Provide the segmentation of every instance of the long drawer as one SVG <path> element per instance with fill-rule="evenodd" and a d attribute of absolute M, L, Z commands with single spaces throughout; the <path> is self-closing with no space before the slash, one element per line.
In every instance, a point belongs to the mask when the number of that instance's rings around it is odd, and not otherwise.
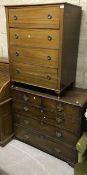
<path fill-rule="evenodd" d="M 58 111 L 51 112 L 50 110 L 48 111 L 41 106 L 42 107 L 36 107 L 32 105 L 34 104 L 29 104 L 19 102 L 21 101 L 14 100 L 13 105 L 14 113 L 18 113 L 23 115 L 24 116 L 25 116 L 30 119 L 30 118 L 37 119 L 43 122 L 44 124 L 44 122 L 49 124 L 53 126 L 55 126 L 61 129 L 65 129 L 74 134 L 77 136 L 79 136 L 80 128 L 80 120 L 77 120 L 68 114 L 67 116 L 67 113 L 63 114 L 62 115 L 57 112 Z"/>
<path fill-rule="evenodd" d="M 41 29 L 24 29 L 10 28 L 9 31 L 10 29 L 9 33 L 10 31 L 10 45 L 22 46 L 27 47 L 43 48 L 54 49 L 59 49 L 59 30 L 53 30 L 49 29 L 51 30 L 45 29 L 47 30 Z"/>
<path fill-rule="evenodd" d="M 78 140 L 78 139 L 79 138 L 74 135 L 66 131 L 67 130 L 60 129 L 57 127 L 50 125 L 47 124 L 45 120 L 45 118 L 41 120 L 37 120 L 24 116 L 23 114 L 15 113 L 14 118 L 15 125 L 16 124 L 23 125 L 24 127 L 32 130 L 33 132 L 33 129 L 36 133 L 36 131 L 42 134 L 51 138 L 51 139 L 56 141 L 56 142 L 60 140 L 61 140 L 68 143 L 69 144 L 71 144 L 71 146 L 74 146 L 74 148 Z"/>
<path fill-rule="evenodd" d="M 46 67 L 54 68 L 58 68 L 59 60 L 59 54 L 58 50 L 45 49 L 33 48 L 27 48 L 14 46 L 12 47 L 11 45 L 10 50 L 10 52 L 11 62 L 18 63 L 16 64 L 21 63 L 29 65 L 32 65 Z"/>
<path fill-rule="evenodd" d="M 33 65 L 21 64 L 11 64 L 11 80 L 13 81 L 22 82 L 24 83 L 33 85 L 46 88 L 51 89 L 56 89 L 57 87 L 58 71 L 57 69 L 45 68 L 44 66 L 44 68 L 37 66 L 39 67 L 31 66 Z"/>
<path fill-rule="evenodd" d="M 56 7 L 55 5 L 53 6 L 45 5 L 47 6 L 43 5 L 45 6 L 34 6 L 22 7 L 10 8 L 9 11 L 9 26 L 12 27 L 21 27 L 23 26 L 27 28 L 59 28 L 60 14 L 60 9 L 58 5 Z"/>
<path fill-rule="evenodd" d="M 49 138 L 40 134 L 37 134 L 33 132 L 28 131 L 30 130 L 25 129 L 21 126 L 15 125 L 15 134 L 16 138 L 20 139 L 20 140 L 32 145 L 38 148 L 51 154 L 56 156 L 57 157 L 65 160 L 69 162 L 69 163 L 73 163 L 73 164 L 75 163 L 76 155 L 76 150 L 71 148 L 69 145 L 61 141 L 58 141 L 58 143 L 52 142 L 52 141 L 48 139 Z"/>

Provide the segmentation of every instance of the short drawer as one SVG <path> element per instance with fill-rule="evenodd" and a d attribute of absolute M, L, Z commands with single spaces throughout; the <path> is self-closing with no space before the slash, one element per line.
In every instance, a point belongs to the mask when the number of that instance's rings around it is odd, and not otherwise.
<path fill-rule="evenodd" d="M 40 120 L 36 120 L 25 116 L 22 114 L 16 113 L 14 116 L 14 120 L 16 124 L 22 125 L 26 128 L 33 130 L 49 137 L 53 140 L 57 141 L 56 142 L 60 140 L 61 140 L 74 146 L 75 146 L 78 140 L 78 138 L 74 135 L 70 134 L 70 132 L 65 131 L 67 130 L 60 129 L 57 127 L 50 125 L 47 124 L 45 120 L 45 116 L 44 119 Z"/>
<path fill-rule="evenodd" d="M 58 100 L 53 99 L 49 98 L 47 98 L 43 97 L 42 100 L 43 108 L 47 110 L 46 111 L 56 112 L 57 114 L 61 116 L 65 116 L 69 118 L 72 118 L 70 119 L 77 121 L 75 120 L 80 120 L 81 110 L 80 112 L 80 107 L 78 106 L 76 106 L 72 104 L 70 104 L 66 102 L 62 101 L 62 99 Z"/>
<path fill-rule="evenodd" d="M 81 122 L 79 118 L 79 120 L 76 120 L 69 116 L 63 113 L 61 113 L 61 114 L 49 111 L 43 110 L 43 115 L 44 113 L 43 118 L 45 117 L 45 121 L 48 123 L 53 125 L 59 128 L 67 130 L 67 131 L 72 133 L 73 134 L 74 134 L 78 137 L 80 133 L 81 126 Z"/>
<path fill-rule="evenodd" d="M 13 105 L 14 115 L 16 113 L 20 113 L 24 115 L 25 116 L 29 117 L 30 118 L 34 118 L 39 119 L 43 118 L 43 111 L 40 107 L 32 106 L 32 104 L 27 103 L 29 102 L 25 103 L 21 102 L 22 101 L 15 100 L 13 101 Z"/>
<path fill-rule="evenodd" d="M 33 85 L 45 88 L 54 90 L 55 89 L 57 88 L 58 76 L 58 71 L 57 69 L 45 68 L 37 66 L 38 67 L 32 66 L 34 65 L 20 64 L 11 64 L 11 79 L 12 81 L 21 82 L 31 85 Z"/>
<path fill-rule="evenodd" d="M 57 157 L 67 161 L 71 163 L 75 163 L 76 155 L 76 150 L 72 148 L 67 144 L 63 143 L 65 142 L 59 141 L 58 142 L 58 143 L 53 142 L 46 137 L 41 134 L 36 134 L 35 132 L 31 132 L 28 130 L 23 128 L 23 127 L 16 125 L 15 126 L 15 134 L 16 138 L 20 139 L 20 140 L 32 145 L 36 147 L 53 155 Z"/>
<path fill-rule="evenodd" d="M 10 48 L 10 52 L 11 62 L 18 63 L 16 64 L 21 63 L 29 65 L 32 65 L 45 67 L 49 68 L 47 67 L 54 68 L 58 68 L 59 56 L 59 51 L 57 50 L 46 49 L 32 48 L 23 48 L 15 46 L 16 47 L 12 46 Z"/>
<path fill-rule="evenodd" d="M 59 31 L 57 30 L 49 30 L 51 29 L 47 30 L 49 29 L 43 30 L 45 29 L 22 29 L 10 28 L 10 41 L 9 39 L 10 45 L 22 46 L 26 47 L 25 46 L 29 47 L 42 48 L 55 49 L 59 49 Z"/>
<path fill-rule="evenodd" d="M 41 106 L 41 97 L 36 95 L 37 94 L 28 93 L 27 94 L 25 90 L 25 92 L 23 91 L 19 92 L 21 91 L 12 90 L 11 92 L 13 99 L 18 100 L 18 102 L 16 101 L 13 103 L 16 104 L 17 102 L 17 105 L 15 106 L 20 107 L 22 106 L 23 108 L 22 104 L 23 102 L 25 106 L 29 104 L 29 109 L 31 105 L 32 106 Z M 20 104 L 21 102 L 21 106 Z"/>
<path fill-rule="evenodd" d="M 60 13 L 60 9 L 58 5 L 56 6 L 52 6 L 46 5 L 44 6 L 33 6 L 17 8 L 9 8 L 9 26 L 12 27 L 23 27 L 23 26 L 27 28 L 59 28 Z"/>

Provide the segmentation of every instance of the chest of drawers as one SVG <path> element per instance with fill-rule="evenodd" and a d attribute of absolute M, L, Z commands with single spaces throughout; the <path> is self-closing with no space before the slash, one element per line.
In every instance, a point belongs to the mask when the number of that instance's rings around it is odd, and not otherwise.
<path fill-rule="evenodd" d="M 83 117 L 85 110 L 87 106 L 87 91 L 75 88 L 71 90 L 70 90 L 62 97 L 60 99 L 52 95 L 50 95 L 36 91 L 30 90 L 26 87 L 14 86 L 14 84 L 11 88 L 12 95 L 13 99 L 13 104 L 14 122 L 15 136 L 22 141 L 23 141 L 51 154 L 66 161 L 73 166 L 76 161 L 76 151 L 75 146 L 81 134 L 82 122 Z"/>
<path fill-rule="evenodd" d="M 12 138 L 13 134 L 12 119 L 12 109 L 11 111 L 12 104 L 12 100 L 10 92 L 10 84 L 9 71 L 9 67 L 8 63 L 4 61 L 4 62 L 3 63 L 1 57 L 0 60 L 0 146 L 3 146 Z M 2 59 L 4 60 L 4 58 Z"/>
<path fill-rule="evenodd" d="M 70 4 L 65 3 L 63 4 L 51 4 L 23 6 L 14 6 L 6 7 L 7 22 L 8 38 L 9 50 L 10 66 L 11 82 L 19 82 L 44 88 L 52 90 L 59 94 L 61 92 L 67 87 L 73 84 L 75 80 L 76 67 L 77 59 L 78 43 L 80 24 L 81 12 L 81 8 Z"/>

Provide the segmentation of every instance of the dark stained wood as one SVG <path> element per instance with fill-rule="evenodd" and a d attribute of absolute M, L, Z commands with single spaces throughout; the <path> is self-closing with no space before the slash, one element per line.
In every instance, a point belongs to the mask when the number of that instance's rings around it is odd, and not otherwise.
<path fill-rule="evenodd" d="M 24 127 L 17 125 L 15 125 L 15 132 L 16 138 L 20 139 L 20 140 L 32 145 L 42 150 L 47 152 L 48 153 L 53 155 L 66 161 L 70 164 L 74 164 L 75 162 L 75 157 L 74 155 L 76 154 L 76 150 L 71 147 L 69 147 L 71 146 L 61 141 L 58 141 L 58 143 L 54 142 L 50 139 L 48 139 L 48 137 L 41 134 L 37 134 L 36 132 L 32 132 L 27 129 L 24 128 Z"/>
<path fill-rule="evenodd" d="M 12 103 L 11 104 L 12 99 L 10 95 L 11 95 L 10 92 L 10 84 L 9 69 L 9 64 L 8 64 L 6 59 L 5 61 L 3 57 L 3 61 L 1 58 L 0 61 L 0 145 L 3 146 L 13 137 L 13 133 L 12 120 L 12 116 L 11 105 Z"/>
<path fill-rule="evenodd" d="M 76 73 L 77 59 L 78 50 L 79 38 L 80 27 L 81 15 L 81 10 L 78 9 L 80 8 L 73 8 L 73 6 L 70 6 L 66 5 L 64 9 L 64 11 L 63 28 L 64 28 L 62 36 L 62 45 L 61 62 L 61 66 L 60 77 L 61 75 L 60 84 L 60 89 L 66 88 L 65 87 L 73 82 L 75 82 Z"/>
<path fill-rule="evenodd" d="M 40 143 L 38 139 L 39 135 L 46 137 L 47 139 L 52 141 L 52 146 L 54 149 L 54 145 L 53 143 L 57 144 L 58 147 L 59 143 L 60 142 L 61 142 L 65 145 L 66 144 L 71 147 L 71 149 L 75 150 L 75 146 L 82 133 L 82 121 L 84 118 L 84 113 L 87 107 L 87 90 L 83 90 L 78 88 L 73 88 L 65 93 L 65 95 L 61 97 L 63 98 L 59 98 L 56 96 L 47 94 L 32 90 L 29 90 L 29 86 L 26 86 L 26 88 L 15 86 L 14 85 L 11 87 L 11 91 L 13 99 L 14 124 L 18 126 L 15 127 L 15 134 L 17 138 L 28 143 L 33 145 L 40 149 L 44 150 L 44 146 L 42 142 L 41 146 Z M 33 138 L 33 133 L 37 134 L 36 138 L 35 143 L 31 140 L 31 133 L 32 131 L 32 136 Z M 73 161 L 71 156 L 70 160 L 74 165 L 76 158 L 76 154 L 74 151 L 73 155 L 74 159 Z M 47 152 L 49 153 L 50 147 L 49 143 L 47 147 Z M 65 155 L 63 159 L 67 161 L 67 156 Z M 58 155 L 61 159 L 62 158 L 59 153 Z M 52 151 L 51 154 L 55 155 Z"/>

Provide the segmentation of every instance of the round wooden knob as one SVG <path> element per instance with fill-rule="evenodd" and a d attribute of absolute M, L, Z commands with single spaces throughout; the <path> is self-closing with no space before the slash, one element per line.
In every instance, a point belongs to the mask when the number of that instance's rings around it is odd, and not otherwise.
<path fill-rule="evenodd" d="M 51 80 L 51 75 L 47 75 L 47 79 L 50 80 Z"/>

